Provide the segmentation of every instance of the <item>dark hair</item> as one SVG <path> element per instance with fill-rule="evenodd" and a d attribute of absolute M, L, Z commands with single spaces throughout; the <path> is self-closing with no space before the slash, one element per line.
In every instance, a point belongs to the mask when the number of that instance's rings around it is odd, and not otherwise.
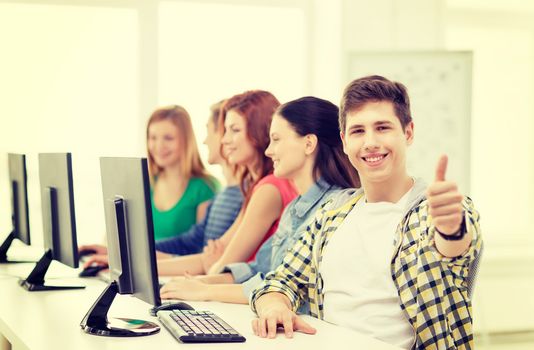
<path fill-rule="evenodd" d="M 347 113 L 361 109 L 366 103 L 373 102 L 388 101 L 392 103 L 394 108 L 395 113 L 404 129 L 412 120 L 410 109 L 410 103 L 407 89 L 402 83 L 391 81 L 384 77 L 376 75 L 372 75 L 357 79 L 351 82 L 344 90 L 340 105 L 339 122 L 340 128 L 344 133 L 346 125 L 346 117 Z"/>
<path fill-rule="evenodd" d="M 252 193 L 251 189 L 255 186 L 258 181 L 273 171 L 273 164 L 271 159 L 264 154 L 265 150 L 270 143 L 269 132 L 270 126 L 274 112 L 280 104 L 276 97 L 269 92 L 261 90 L 252 90 L 233 96 L 222 105 L 219 120 L 219 129 L 221 133 L 225 130 L 224 125 L 227 113 L 231 110 L 235 111 L 245 119 L 246 123 L 247 136 L 256 151 L 258 158 L 257 168 L 255 173 L 259 175 L 258 179 L 253 179 L 252 175 L 246 167 L 242 169 L 237 169 L 238 176 L 240 181 L 240 186 L 245 198 L 243 208 L 247 205 Z"/>
<path fill-rule="evenodd" d="M 330 184 L 336 185 L 343 188 L 354 187 L 360 187 L 360 183 L 358 173 L 351 165 L 347 157 L 344 153 L 339 131 L 339 127 L 336 122 L 339 110 L 337 106 L 330 102 L 322 99 L 310 96 L 288 102 L 279 107 L 276 113 L 288 121 L 298 134 L 302 136 L 310 134 L 316 135 L 318 140 L 317 155 L 314 164 L 313 175 L 315 180 L 321 177 Z"/>

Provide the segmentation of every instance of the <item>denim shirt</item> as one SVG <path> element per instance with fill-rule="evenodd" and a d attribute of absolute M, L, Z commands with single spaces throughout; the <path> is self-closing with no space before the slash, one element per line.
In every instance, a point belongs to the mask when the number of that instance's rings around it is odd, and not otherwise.
<path fill-rule="evenodd" d="M 253 290 L 262 282 L 265 274 L 274 269 L 281 264 L 285 255 L 296 242 L 309 223 L 313 218 L 316 211 L 334 194 L 342 188 L 329 184 L 322 179 L 318 179 L 305 194 L 300 195 L 291 202 L 282 213 L 277 231 L 261 246 L 257 253 L 255 260 L 249 263 L 242 262 L 230 264 L 225 267 L 224 271 L 232 273 L 235 283 L 242 283 L 244 295 L 248 298 Z"/>

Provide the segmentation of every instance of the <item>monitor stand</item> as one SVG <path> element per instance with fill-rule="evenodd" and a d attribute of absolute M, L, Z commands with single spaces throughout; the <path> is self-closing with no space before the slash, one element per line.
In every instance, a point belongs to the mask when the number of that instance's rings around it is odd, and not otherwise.
<path fill-rule="evenodd" d="M 35 263 L 35 261 L 10 260 L 8 260 L 7 253 L 12 243 L 15 238 L 15 231 L 12 231 L 6 238 L 2 244 L 0 246 L 0 264 L 9 263 Z"/>
<path fill-rule="evenodd" d="M 86 286 L 74 286 L 52 285 L 45 285 L 45 281 L 44 278 L 49 267 L 53 259 L 52 256 L 52 251 L 48 250 L 38 262 L 32 271 L 27 278 L 19 281 L 19 284 L 27 290 L 30 291 L 39 291 L 62 290 L 82 289 Z"/>
<path fill-rule="evenodd" d="M 155 323 L 143 320 L 124 318 L 116 318 L 109 321 L 107 317 L 108 312 L 116 295 L 118 294 L 118 288 L 117 284 L 114 280 L 103 292 L 82 320 L 80 325 L 84 332 L 94 335 L 116 337 L 131 337 L 151 335 L 160 332 L 160 327 Z"/>

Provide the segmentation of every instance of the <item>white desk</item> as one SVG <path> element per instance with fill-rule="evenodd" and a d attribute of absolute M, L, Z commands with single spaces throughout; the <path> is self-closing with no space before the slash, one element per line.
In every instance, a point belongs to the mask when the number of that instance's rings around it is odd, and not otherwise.
<path fill-rule="evenodd" d="M 13 350 L 51 350 L 62 349 L 75 350 L 92 349 L 105 350 L 168 349 L 172 347 L 179 347 L 195 349 L 278 349 L 329 349 L 336 348 L 393 350 L 398 348 L 346 329 L 332 325 L 307 316 L 306 321 L 313 325 L 319 331 L 313 336 L 296 333 L 293 339 L 286 339 L 283 334 L 279 334 L 276 339 L 262 339 L 252 334 L 251 321 L 255 317 L 248 306 L 209 302 L 188 302 L 197 309 L 213 311 L 246 337 L 246 343 L 214 344 L 183 344 L 175 340 L 163 326 L 158 334 L 143 337 L 129 338 L 118 338 L 102 337 L 85 334 L 80 328 L 79 323 L 106 285 L 99 280 L 75 278 L 76 272 L 53 261 L 49 274 L 56 278 L 60 276 L 71 276 L 61 280 L 87 285 L 86 289 L 81 290 L 42 292 L 28 292 L 18 285 L 16 276 L 26 276 L 33 267 L 33 264 L 22 264 L 0 265 L 0 345 L 9 348 L 9 342 Z M 133 297 L 117 295 L 109 315 L 152 320 L 159 323 L 156 318 L 148 315 L 149 305 Z"/>

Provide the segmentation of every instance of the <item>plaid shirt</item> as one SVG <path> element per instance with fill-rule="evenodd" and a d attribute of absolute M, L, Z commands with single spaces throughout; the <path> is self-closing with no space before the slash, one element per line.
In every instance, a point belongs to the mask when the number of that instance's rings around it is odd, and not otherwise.
<path fill-rule="evenodd" d="M 420 183 L 416 200 L 411 200 L 411 207 L 396 230 L 394 242 L 395 248 L 390 267 L 391 276 L 398 291 L 400 306 L 414 329 L 415 338 L 413 348 L 418 349 L 471 349 L 473 345 L 473 334 L 471 312 L 471 303 L 467 291 L 467 280 L 470 264 L 480 252 L 482 241 L 480 237 L 479 216 L 470 199 L 466 197 L 463 202 L 467 231 L 473 233 L 473 240 L 467 251 L 459 257 L 449 258 L 442 256 L 435 247 L 434 240 L 435 228 L 432 223 L 427 200 L 424 197 L 424 187 Z M 324 249 L 330 238 L 359 200 L 363 197 L 363 192 L 350 194 L 350 199 L 340 206 L 326 204 L 317 212 L 315 220 L 306 230 L 278 268 L 267 275 L 265 281 L 251 294 L 251 306 L 255 312 L 255 301 L 261 296 L 270 292 L 279 292 L 287 296 L 295 312 L 303 300 L 308 300 L 310 304 L 310 315 L 323 320 L 323 282 L 319 269 Z"/>

